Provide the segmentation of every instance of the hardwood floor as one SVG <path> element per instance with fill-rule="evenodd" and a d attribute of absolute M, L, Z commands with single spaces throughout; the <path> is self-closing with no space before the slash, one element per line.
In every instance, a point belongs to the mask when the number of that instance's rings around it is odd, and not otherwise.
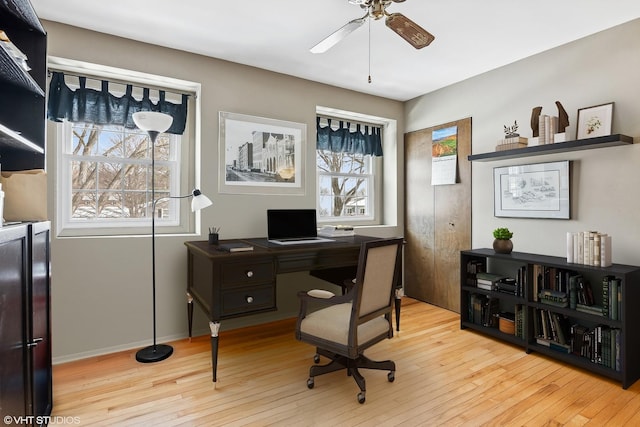
<path fill-rule="evenodd" d="M 211 381 L 210 344 L 207 336 L 174 342 L 174 355 L 165 361 L 154 364 L 141 364 L 135 361 L 135 350 L 54 366 L 54 408 L 52 416 L 67 417 L 67 424 L 87 426 L 392 426 L 465 426 L 498 425 L 519 426 L 640 425 L 640 380 L 626 391 L 617 383 L 562 364 L 537 354 L 528 355 L 521 349 L 468 330 L 460 330 L 458 314 L 406 298 L 403 302 L 401 329 L 394 337 L 371 348 L 366 354 L 373 359 L 393 359 L 397 366 L 395 382 L 389 384 L 385 372 L 362 370 L 367 382 L 366 402 L 361 405 L 356 400 L 358 389 L 353 379 L 340 372 L 317 377 L 314 389 L 307 389 L 306 382 L 314 351 L 311 346 L 296 341 L 293 335 L 294 319 L 221 333 L 217 385 Z"/>

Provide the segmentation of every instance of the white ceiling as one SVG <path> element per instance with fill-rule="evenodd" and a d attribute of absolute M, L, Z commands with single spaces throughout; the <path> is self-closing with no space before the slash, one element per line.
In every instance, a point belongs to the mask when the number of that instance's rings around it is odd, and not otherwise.
<path fill-rule="evenodd" d="M 369 25 L 365 24 L 325 54 L 311 54 L 308 49 L 349 21 L 364 15 L 359 6 L 349 4 L 347 0 L 182 0 L 117 0 L 103 1 L 71 0 L 30 0 L 40 18 L 222 59 L 397 100 L 404 101 L 588 35 L 640 17 L 640 0 L 412 0 L 390 5 L 387 11 L 402 13 L 436 36 L 431 46 L 416 50 L 380 21 L 370 21 L 371 51 L 369 62 Z M 373 82 L 366 82 L 370 73 Z"/>

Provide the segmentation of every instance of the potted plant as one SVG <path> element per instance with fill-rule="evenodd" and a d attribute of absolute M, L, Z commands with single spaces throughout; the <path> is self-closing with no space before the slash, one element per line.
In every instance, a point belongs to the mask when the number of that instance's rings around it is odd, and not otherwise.
<path fill-rule="evenodd" d="M 496 253 L 500 253 L 507 254 L 511 253 L 513 248 L 513 244 L 511 240 L 510 240 L 513 234 L 508 228 L 498 228 L 493 231 L 493 235 L 495 239 L 493 243 L 493 248 Z"/>

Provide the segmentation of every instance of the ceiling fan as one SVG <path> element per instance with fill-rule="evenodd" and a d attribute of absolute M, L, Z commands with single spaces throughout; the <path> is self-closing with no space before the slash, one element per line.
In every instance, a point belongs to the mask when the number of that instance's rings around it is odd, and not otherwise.
<path fill-rule="evenodd" d="M 348 0 L 349 3 L 359 5 L 362 9 L 366 9 L 366 13 L 363 17 L 352 20 L 314 46 L 309 50 L 313 53 L 321 53 L 325 52 L 343 39 L 352 32 L 365 23 L 368 18 L 376 20 L 386 17 L 385 24 L 399 35 L 414 47 L 420 49 L 430 44 L 436 38 L 413 21 L 399 13 L 389 13 L 385 10 L 390 4 L 403 2 L 406 0 Z"/>

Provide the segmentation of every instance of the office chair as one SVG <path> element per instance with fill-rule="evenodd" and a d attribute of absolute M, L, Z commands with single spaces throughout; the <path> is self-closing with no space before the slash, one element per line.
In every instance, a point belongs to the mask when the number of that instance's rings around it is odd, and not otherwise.
<path fill-rule="evenodd" d="M 355 283 L 346 294 L 337 296 L 331 292 L 322 290 L 314 290 L 297 293 L 300 300 L 300 311 L 295 331 L 296 339 L 316 346 L 315 364 L 320 362 L 320 355 L 327 357 L 332 361 L 325 365 L 313 365 L 310 369 L 307 385 L 310 389 L 314 387 L 314 377 L 346 368 L 348 375 L 353 377 L 360 389 L 357 398 L 360 403 L 364 403 L 366 390 L 364 377 L 359 373 L 359 368 L 388 370 L 387 380 L 392 383 L 395 378 L 395 364 L 392 360 L 380 361 L 369 360 L 362 352 L 382 340 L 393 337 L 391 314 L 394 304 L 395 282 L 398 276 L 397 271 L 403 238 L 395 238 L 364 242 L 361 246 Z M 310 310 L 312 305 L 316 311 Z"/>

